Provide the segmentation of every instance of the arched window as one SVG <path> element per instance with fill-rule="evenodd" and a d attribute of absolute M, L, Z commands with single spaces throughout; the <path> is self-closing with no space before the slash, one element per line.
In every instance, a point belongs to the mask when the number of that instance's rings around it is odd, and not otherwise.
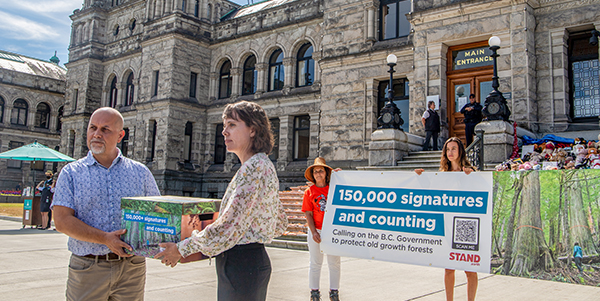
<path fill-rule="evenodd" d="M 212 5 L 210 4 L 208 4 L 207 13 L 207 18 L 209 21 L 210 23 L 211 19 L 211 15 Z"/>
<path fill-rule="evenodd" d="M 48 129 L 49 127 L 50 112 L 50 108 L 48 104 L 44 103 L 40 103 L 37 107 L 35 115 L 35 124 L 34 124 L 36 128 L 43 128 Z"/>
<path fill-rule="evenodd" d="M 182 0 L 182 10 L 185 14 L 186 10 L 187 2 L 186 0 Z"/>
<path fill-rule="evenodd" d="M 195 3 L 194 11 L 194 15 L 195 17 L 199 17 L 199 0 L 196 0 Z"/>
<path fill-rule="evenodd" d="M 231 96 L 231 86 L 232 82 L 231 71 L 231 63 L 227 60 L 222 66 L 220 70 L 219 96 L 218 99 L 227 98 Z"/>
<path fill-rule="evenodd" d="M 131 72 L 127 78 L 126 84 L 125 97 L 125 106 L 129 106 L 132 105 L 133 101 L 134 93 L 134 86 L 133 82 L 134 78 L 133 72 Z"/>
<path fill-rule="evenodd" d="M 256 63 L 256 56 L 252 55 L 247 58 L 244 64 L 243 83 L 243 87 L 242 94 L 245 95 L 253 94 L 256 92 L 257 82 L 257 71 L 255 67 Z"/>
<path fill-rule="evenodd" d="M 56 129 L 58 133 L 59 132 L 60 134 L 62 127 L 62 120 L 64 112 L 64 107 L 62 106 L 58 108 L 57 123 Z"/>
<path fill-rule="evenodd" d="M 112 80 L 110 87 L 109 106 L 113 108 L 116 108 L 117 102 L 117 91 L 118 93 L 117 86 L 117 79 L 115 76 Z"/>
<path fill-rule="evenodd" d="M 132 19 L 130 22 L 129 29 L 133 32 L 136 26 L 136 19 Z"/>
<path fill-rule="evenodd" d="M 25 100 L 21 99 L 17 99 L 13 104 L 13 108 L 11 114 L 11 124 L 18 125 L 27 125 L 28 106 L 27 102 Z"/>
<path fill-rule="evenodd" d="M 279 48 L 271 56 L 269 62 L 269 91 L 280 90 L 284 87 L 284 74 L 283 57 L 283 53 Z"/>
<path fill-rule="evenodd" d="M 0 96 L 0 123 L 4 122 L 3 121 L 3 117 L 5 105 L 4 99 Z"/>
<path fill-rule="evenodd" d="M 299 87 L 312 85 L 314 80 L 314 61 L 312 57 L 313 51 L 313 46 L 309 43 L 303 45 L 300 49 L 298 53 L 297 60 L 297 70 L 296 85 Z"/>

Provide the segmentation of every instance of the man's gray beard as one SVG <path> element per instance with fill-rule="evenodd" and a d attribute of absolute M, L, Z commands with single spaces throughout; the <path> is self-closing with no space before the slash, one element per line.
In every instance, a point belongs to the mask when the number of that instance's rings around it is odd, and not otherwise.
<path fill-rule="evenodd" d="M 100 146 L 102 147 L 97 147 L 91 146 L 91 152 L 94 154 L 102 154 L 104 153 L 106 149 L 105 145 Z"/>

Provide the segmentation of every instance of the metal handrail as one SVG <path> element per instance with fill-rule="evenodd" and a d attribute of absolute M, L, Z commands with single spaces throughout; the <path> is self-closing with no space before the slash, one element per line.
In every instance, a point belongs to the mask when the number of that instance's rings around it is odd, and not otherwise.
<path fill-rule="evenodd" d="M 466 156 L 469 161 L 476 169 L 480 171 L 484 170 L 484 150 L 483 137 L 484 131 L 478 128 L 475 132 L 475 138 L 473 142 L 466 148 Z"/>

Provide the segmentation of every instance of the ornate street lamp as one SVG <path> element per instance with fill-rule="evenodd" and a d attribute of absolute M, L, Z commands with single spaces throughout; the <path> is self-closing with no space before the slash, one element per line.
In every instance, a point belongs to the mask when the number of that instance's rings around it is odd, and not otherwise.
<path fill-rule="evenodd" d="M 493 89 L 490 93 L 486 98 L 482 113 L 487 120 L 502 120 L 507 121 L 511 113 L 508 107 L 506 100 L 502 94 L 498 89 L 499 85 L 497 71 L 497 58 L 498 56 L 497 51 L 500 47 L 501 41 L 499 37 L 492 36 L 488 42 L 490 46 L 490 50 L 493 52 L 491 56 L 493 59 L 493 70 L 492 87 Z"/>
<path fill-rule="evenodd" d="M 388 128 L 392 128 L 402 130 L 401 126 L 403 125 L 404 121 L 400 116 L 401 112 L 393 101 L 394 96 L 393 93 L 393 79 L 394 67 L 397 62 L 397 58 L 394 54 L 390 54 L 387 58 L 387 64 L 390 68 L 388 72 L 390 73 L 390 77 L 387 96 L 388 101 L 382 109 L 379 117 L 377 121 L 379 129 Z"/>

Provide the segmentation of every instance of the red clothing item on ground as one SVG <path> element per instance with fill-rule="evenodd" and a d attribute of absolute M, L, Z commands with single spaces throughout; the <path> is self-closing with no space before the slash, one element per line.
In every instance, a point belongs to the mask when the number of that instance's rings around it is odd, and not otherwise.
<path fill-rule="evenodd" d="M 324 211 L 327 200 L 329 185 L 322 187 L 318 187 L 315 185 L 311 185 L 305 192 L 303 199 L 302 212 L 313 211 L 313 217 L 316 229 L 321 229 L 323 221 L 324 215 Z"/>

